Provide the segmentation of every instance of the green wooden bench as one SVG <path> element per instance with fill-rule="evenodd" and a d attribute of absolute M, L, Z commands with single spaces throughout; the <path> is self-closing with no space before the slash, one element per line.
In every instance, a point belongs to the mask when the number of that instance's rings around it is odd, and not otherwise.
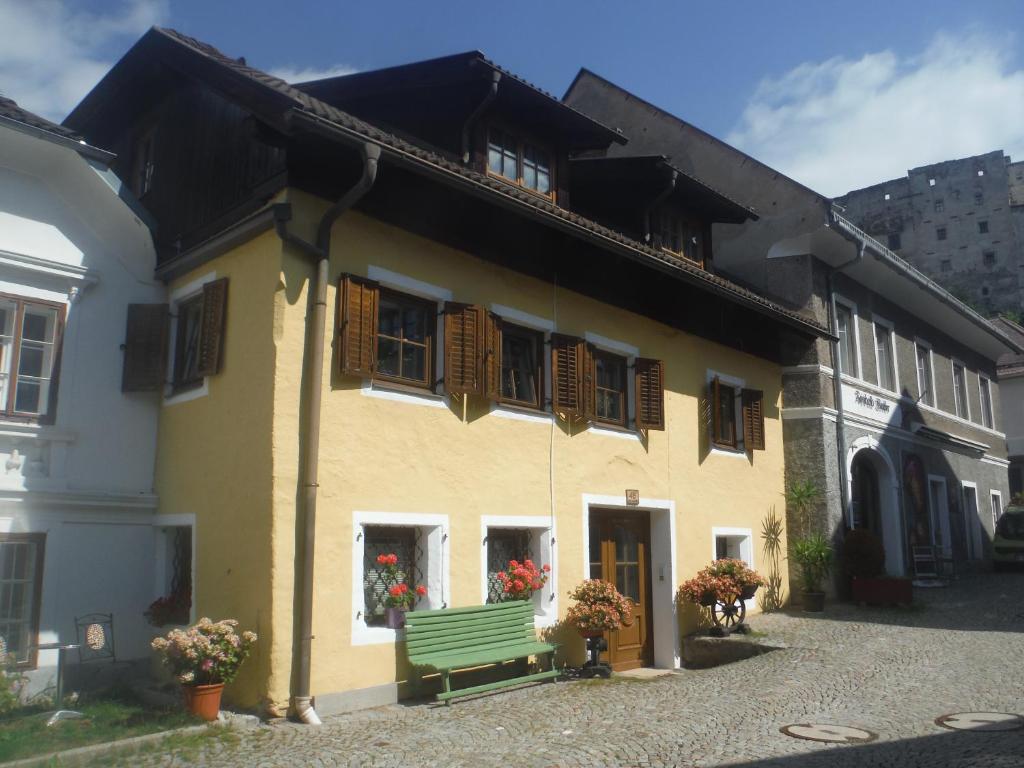
<path fill-rule="evenodd" d="M 533 605 L 525 600 L 479 606 L 411 612 L 406 614 L 406 650 L 413 669 L 413 686 L 416 691 L 423 673 L 440 672 L 444 690 L 437 694 L 437 700 L 449 704 L 452 698 L 489 691 L 523 683 L 555 678 L 560 674 L 554 665 L 555 645 L 536 640 Z M 450 684 L 450 672 L 495 664 L 549 653 L 550 665 L 548 670 L 493 682 L 452 690 Z"/>

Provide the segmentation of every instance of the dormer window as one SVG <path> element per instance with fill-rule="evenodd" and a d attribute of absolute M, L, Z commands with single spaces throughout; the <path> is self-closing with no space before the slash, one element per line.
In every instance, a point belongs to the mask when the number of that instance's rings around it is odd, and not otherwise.
<path fill-rule="evenodd" d="M 551 165 L 551 156 L 546 150 L 507 131 L 491 127 L 488 132 L 488 146 L 487 169 L 489 173 L 530 190 L 546 196 L 553 196 Z"/>
<path fill-rule="evenodd" d="M 663 209 L 654 216 L 653 234 L 655 239 L 654 245 L 672 253 L 680 255 L 703 267 L 703 247 L 700 228 L 698 224 L 678 214 Z"/>

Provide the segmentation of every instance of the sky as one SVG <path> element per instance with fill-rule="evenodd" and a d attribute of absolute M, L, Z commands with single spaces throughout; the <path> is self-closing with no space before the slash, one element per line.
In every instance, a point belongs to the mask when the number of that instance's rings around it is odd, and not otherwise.
<path fill-rule="evenodd" d="M 170 26 L 218 47 L 223 52 L 292 81 L 382 67 L 474 49 L 558 97 L 584 66 L 824 194 L 834 195 L 899 176 L 919 165 L 1001 149 L 1024 160 L 1024 3 L 1019 0 L 861 0 L 857 2 L 722 0 L 527 0 L 496 3 L 485 0 L 288 0 L 0 0 L 0 93 L 47 117 L 60 121 L 150 25 Z"/>

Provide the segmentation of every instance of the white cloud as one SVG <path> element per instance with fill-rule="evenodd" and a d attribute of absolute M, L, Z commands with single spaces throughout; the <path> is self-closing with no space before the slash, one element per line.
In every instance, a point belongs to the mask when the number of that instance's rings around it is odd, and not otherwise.
<path fill-rule="evenodd" d="M 870 53 L 857 60 L 838 58 L 801 64 L 780 77 L 762 80 L 727 141 L 821 193 L 832 196 L 906 174 L 908 168 L 1001 149 L 1018 159 L 1024 159 L 1024 70 L 1011 68 L 1012 39 L 999 39 L 973 32 L 957 37 L 939 34 L 920 56 L 901 57 L 891 51 Z"/>
<path fill-rule="evenodd" d="M 0 27 L 3 31 L 3 44 L 0 48 L 0 93 L 15 100 L 24 108 L 59 122 L 112 66 L 116 57 L 110 50 L 124 49 L 151 26 L 160 23 L 167 15 L 167 0 L 125 0 L 105 13 L 92 13 L 74 9 L 72 0 L 0 0 Z"/>
<path fill-rule="evenodd" d="M 277 77 L 291 84 L 300 83 L 352 74 L 358 71 L 356 68 L 340 64 L 322 69 L 311 67 L 284 66 L 268 69 L 268 73 Z"/>

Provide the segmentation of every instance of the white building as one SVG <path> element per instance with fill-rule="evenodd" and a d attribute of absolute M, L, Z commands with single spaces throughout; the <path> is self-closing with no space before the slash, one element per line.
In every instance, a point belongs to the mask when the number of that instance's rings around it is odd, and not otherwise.
<path fill-rule="evenodd" d="M 150 603 L 167 589 L 153 570 L 167 553 L 167 534 L 157 518 L 153 485 L 159 393 L 122 393 L 122 360 L 128 304 L 163 302 L 165 289 L 153 277 L 155 255 L 145 215 L 107 166 L 114 156 L 79 141 L 71 131 L 24 111 L 12 101 L 0 98 L 0 637 L 38 690 L 53 681 L 57 651 L 35 649 L 39 644 L 76 641 L 76 618 L 94 612 L 113 614 L 114 649 L 118 661 L 146 656 L 152 631 L 143 615 Z M 71 652 L 68 661 L 78 663 L 78 652 Z"/>

